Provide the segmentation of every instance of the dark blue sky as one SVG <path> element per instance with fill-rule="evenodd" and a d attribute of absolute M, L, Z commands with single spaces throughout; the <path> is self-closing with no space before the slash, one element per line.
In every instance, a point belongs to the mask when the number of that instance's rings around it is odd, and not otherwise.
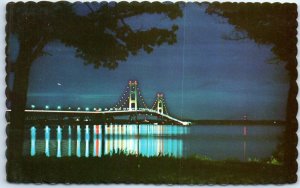
<path fill-rule="evenodd" d="M 284 63 L 267 63 L 276 56 L 271 52 L 271 46 L 257 44 L 249 39 L 239 40 L 225 40 L 223 36 L 229 34 L 234 31 L 234 27 L 226 22 L 226 20 L 219 17 L 205 14 L 205 8 L 194 4 L 189 4 L 184 10 L 184 17 L 171 21 L 160 15 L 145 15 L 125 20 L 135 28 L 147 28 L 153 26 L 165 27 L 176 24 L 180 27 L 177 33 L 178 42 L 173 46 L 163 45 L 154 49 L 154 53 L 148 54 L 142 52 L 135 56 L 130 56 L 126 62 L 122 62 L 116 70 L 112 71 L 103 68 L 95 69 L 91 66 L 84 65 L 83 60 L 75 57 L 75 49 L 65 46 L 57 41 L 51 43 L 44 49 L 53 56 L 43 56 L 34 62 L 31 70 L 28 94 L 28 105 L 33 104 L 40 106 L 48 105 L 53 106 L 60 105 L 64 106 L 99 107 L 112 107 L 118 100 L 129 80 L 138 80 L 145 99 L 149 106 L 153 103 L 156 92 L 164 92 L 170 113 L 178 117 L 197 119 L 241 119 L 244 114 L 248 115 L 249 119 L 284 119 L 288 89 L 288 74 L 284 67 Z M 17 55 L 17 43 L 12 42 L 12 58 Z"/>

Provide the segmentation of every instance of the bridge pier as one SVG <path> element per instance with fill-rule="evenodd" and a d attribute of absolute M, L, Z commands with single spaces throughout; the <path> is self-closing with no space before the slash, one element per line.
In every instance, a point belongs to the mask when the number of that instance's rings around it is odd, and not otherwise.
<path fill-rule="evenodd" d="M 129 117 L 130 124 L 131 123 L 137 123 L 138 120 L 137 115 L 135 112 L 134 114 L 130 114 Z"/>

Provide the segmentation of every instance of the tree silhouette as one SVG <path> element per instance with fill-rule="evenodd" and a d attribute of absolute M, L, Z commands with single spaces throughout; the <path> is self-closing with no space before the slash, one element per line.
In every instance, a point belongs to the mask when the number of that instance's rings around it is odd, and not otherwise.
<path fill-rule="evenodd" d="M 11 122 L 8 126 L 8 159 L 17 159 L 21 157 L 22 145 L 24 133 L 25 108 L 27 95 L 28 83 L 30 68 L 33 62 L 39 57 L 45 55 L 44 48 L 48 43 L 54 40 L 58 40 L 67 46 L 71 46 L 76 48 L 76 55 L 85 60 L 85 64 L 91 64 L 96 68 L 103 67 L 111 69 L 115 69 L 121 61 L 125 61 L 129 55 L 136 55 L 141 49 L 148 53 L 152 52 L 155 46 L 158 46 L 164 43 L 172 44 L 176 42 L 176 32 L 178 26 L 174 25 L 170 28 L 165 28 L 133 29 L 126 21 L 126 19 L 147 14 L 160 14 L 172 19 L 183 16 L 179 4 L 167 3 L 151 3 L 147 2 L 139 3 L 135 2 L 131 3 L 124 2 L 116 3 L 71 3 L 65 2 L 49 3 L 51 2 L 27 3 L 19 2 L 7 4 L 7 39 L 12 35 L 16 36 L 20 47 L 16 62 L 7 62 L 7 72 L 15 72 L 13 88 L 11 92 L 7 91 L 7 95 L 8 99 L 11 103 Z M 85 14 L 79 14 L 82 9 L 86 9 Z"/>
<path fill-rule="evenodd" d="M 297 110 L 297 103 L 296 99 L 297 93 L 297 86 L 296 82 L 297 76 L 297 61 L 296 57 L 297 53 L 297 5 L 295 4 L 284 4 L 276 3 L 272 4 L 268 3 L 211 3 L 206 10 L 208 14 L 216 14 L 225 18 L 227 18 L 229 23 L 235 26 L 237 31 L 246 31 L 249 38 L 254 40 L 257 44 L 269 44 L 273 45 L 272 50 L 278 59 L 286 63 L 286 67 L 289 72 L 290 78 L 290 85 L 286 110 L 286 118 L 287 124 L 285 133 L 284 150 L 284 162 L 287 166 L 289 176 L 293 182 L 296 180 L 296 169 L 297 167 L 296 162 L 297 150 L 296 152 L 297 138 L 296 132 L 297 128 L 297 122 L 296 118 Z"/>

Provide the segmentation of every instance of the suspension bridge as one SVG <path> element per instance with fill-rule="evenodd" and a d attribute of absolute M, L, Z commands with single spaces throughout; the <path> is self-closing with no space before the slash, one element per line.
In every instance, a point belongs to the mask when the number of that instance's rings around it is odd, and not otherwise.
<path fill-rule="evenodd" d="M 54 156 L 58 157 L 75 155 L 80 158 L 84 152 L 84 157 L 95 156 L 100 157 L 113 151 L 118 150 L 127 150 L 139 154 L 145 154 L 142 148 L 147 148 L 147 155 L 156 155 L 157 153 L 164 152 L 170 153 L 163 143 L 154 144 L 152 149 L 148 146 L 148 142 L 144 143 L 139 136 L 151 135 L 158 131 L 159 135 L 165 130 L 170 133 L 170 128 L 176 130 L 176 134 L 185 132 L 186 126 L 192 123 L 180 120 L 169 115 L 165 99 L 163 93 L 158 93 L 152 107 L 148 107 L 140 90 L 137 81 L 129 81 L 129 82 L 117 103 L 113 107 L 101 109 L 102 108 L 75 108 L 58 106 L 54 109 L 47 105 L 42 109 L 38 109 L 35 105 L 31 105 L 31 108 L 25 110 L 25 127 L 24 154 L 32 156 L 43 153 L 47 156 Z M 126 117 L 121 120 L 116 118 L 121 117 Z M 7 114 L 9 119 L 10 109 Z M 170 126 L 172 125 L 184 125 L 182 126 Z M 179 145 L 179 153 L 182 146 Z M 170 149 L 169 144 L 165 143 Z M 176 148 L 175 153 L 178 153 Z M 157 152 L 151 152 L 152 150 Z"/>
<path fill-rule="evenodd" d="M 71 107 L 65 108 L 59 106 L 55 109 L 51 109 L 48 105 L 43 109 L 36 109 L 34 105 L 31 105 L 31 109 L 26 109 L 25 112 L 27 121 L 31 121 L 35 122 L 42 121 L 92 121 L 109 124 L 118 123 L 129 123 L 140 124 L 145 123 L 160 124 L 189 125 L 191 124 L 191 122 L 183 121 L 169 115 L 165 99 L 163 93 L 157 93 L 156 99 L 150 109 L 145 102 L 144 97 L 143 97 L 137 81 L 129 81 L 129 82 L 124 91 L 120 97 L 118 101 L 113 107 L 101 109 L 102 108 L 95 108 L 91 109 L 87 108 L 82 109 L 79 107 L 76 109 L 72 109 Z M 116 120 L 116 116 L 126 116 L 129 118 L 126 120 Z M 148 117 L 156 117 L 156 119 L 150 118 Z M 137 118 L 141 116 L 145 118 Z"/>

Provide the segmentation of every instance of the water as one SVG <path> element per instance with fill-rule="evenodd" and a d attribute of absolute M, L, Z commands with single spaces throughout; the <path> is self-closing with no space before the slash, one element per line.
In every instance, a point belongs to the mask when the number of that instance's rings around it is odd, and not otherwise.
<path fill-rule="evenodd" d="M 277 145 L 280 141 L 279 138 L 282 134 L 284 130 L 284 126 L 272 126 L 256 125 L 246 126 L 247 131 L 247 135 L 244 135 L 244 126 L 233 126 L 212 125 L 208 126 L 190 126 L 190 134 L 185 136 L 187 137 L 184 140 L 184 150 L 185 156 L 196 154 L 204 155 L 210 158 L 215 159 L 233 159 L 246 160 L 249 158 L 255 158 L 259 159 L 266 158 L 270 157 L 275 150 Z"/>
<path fill-rule="evenodd" d="M 100 157 L 104 154 L 111 154 L 121 151 L 133 154 L 140 154 L 148 157 L 162 155 L 168 155 L 178 157 L 187 157 L 196 155 L 205 156 L 215 160 L 224 159 L 233 159 L 246 160 L 249 158 L 255 158 L 260 159 L 270 157 L 275 150 L 279 141 L 279 137 L 282 133 L 285 127 L 277 126 L 265 126 L 261 125 L 241 126 L 235 126 L 213 125 L 205 126 L 201 125 L 185 126 L 163 125 L 115 125 L 105 126 L 103 131 L 100 125 L 45 125 L 44 127 L 32 125 L 28 127 L 28 131 L 24 145 L 24 154 L 33 156 L 41 154 L 59 157 L 66 156 L 89 157 Z"/>

